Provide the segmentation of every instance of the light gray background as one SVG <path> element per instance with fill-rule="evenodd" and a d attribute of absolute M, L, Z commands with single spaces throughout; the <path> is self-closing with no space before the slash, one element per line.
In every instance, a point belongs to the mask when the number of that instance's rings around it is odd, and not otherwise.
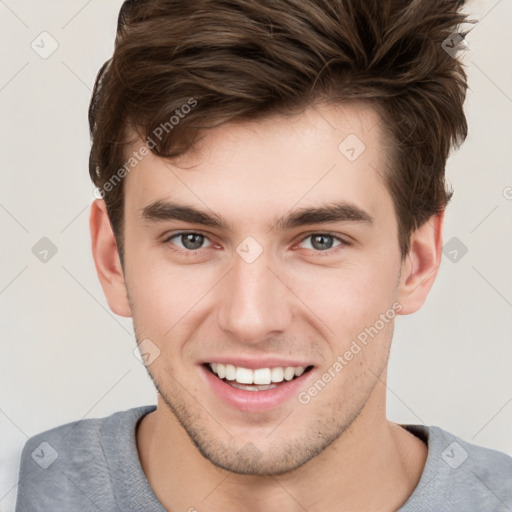
<path fill-rule="evenodd" d="M 88 211 L 94 195 L 87 168 L 89 145 L 87 108 L 96 73 L 103 62 L 111 55 L 120 0 L 58 1 L 0 0 L 0 97 L 2 186 L 0 190 L 1 260 L 0 289 L 2 356 L 0 364 L 1 391 L 0 416 L 0 510 L 13 511 L 20 451 L 27 438 L 46 429 L 81 418 L 100 417 L 122 409 L 155 402 L 155 393 L 143 367 L 133 354 L 135 343 L 130 319 L 117 318 L 108 309 L 93 266 L 88 229 Z M 389 371 L 388 416 L 395 422 L 439 425 L 466 440 L 512 454 L 512 343 L 512 132 L 511 0 L 474 0 L 465 9 L 480 21 L 467 38 L 469 49 L 465 55 L 470 87 L 465 107 L 471 131 L 464 146 L 448 160 L 447 175 L 456 192 L 446 214 L 445 243 L 456 236 L 469 250 L 454 263 L 445 255 L 437 281 L 424 308 L 415 315 L 398 318 Z M 45 30 L 58 42 L 58 49 L 45 60 L 31 48 L 31 44 Z M 59 251 L 44 264 L 31 251 L 41 237 L 48 237 Z"/>

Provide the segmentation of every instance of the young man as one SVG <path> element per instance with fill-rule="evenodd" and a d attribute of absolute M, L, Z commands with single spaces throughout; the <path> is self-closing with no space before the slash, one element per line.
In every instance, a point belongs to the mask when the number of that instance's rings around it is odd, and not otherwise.
<path fill-rule="evenodd" d="M 467 78 L 454 50 L 458 26 L 466 20 L 458 1 L 308 0 L 139 0 L 122 4 L 114 55 L 99 72 L 90 108 L 92 142 L 90 172 L 101 196 L 92 206 L 90 221 L 94 261 L 110 308 L 118 315 L 132 317 L 141 354 L 158 391 L 158 404 L 62 426 L 29 439 L 22 455 L 17 510 L 209 511 L 502 511 L 512 508 L 512 459 L 504 454 L 470 444 L 438 427 L 395 424 L 385 415 L 386 375 L 395 317 L 418 311 L 431 289 L 441 260 L 443 216 L 450 194 L 445 188 L 444 171 L 450 148 L 465 140 L 467 129 L 463 107 Z"/>

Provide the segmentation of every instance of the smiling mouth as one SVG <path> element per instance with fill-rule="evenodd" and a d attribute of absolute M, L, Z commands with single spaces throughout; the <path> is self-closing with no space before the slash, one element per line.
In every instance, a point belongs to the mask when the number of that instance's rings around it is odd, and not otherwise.
<path fill-rule="evenodd" d="M 231 364 L 213 363 L 205 363 L 204 366 L 208 371 L 227 384 L 235 388 L 247 391 L 263 391 L 277 388 L 293 380 L 297 379 L 311 370 L 314 366 L 284 367 L 279 367 L 251 369 L 237 366 Z"/>

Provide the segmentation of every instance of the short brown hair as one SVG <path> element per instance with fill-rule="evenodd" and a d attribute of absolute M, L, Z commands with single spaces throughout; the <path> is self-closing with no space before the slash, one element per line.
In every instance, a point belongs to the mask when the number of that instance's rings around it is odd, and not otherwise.
<path fill-rule="evenodd" d="M 461 11 L 464 2 L 451 0 L 132 0 L 124 2 L 120 10 L 114 54 L 98 72 L 89 110 L 89 119 L 92 144 L 90 155 L 90 175 L 95 185 L 101 189 L 123 261 L 123 178 L 129 170 L 126 165 L 127 129 L 134 126 L 143 140 L 152 141 L 150 148 L 158 157 L 171 158 L 181 155 L 193 147 L 201 131 L 230 121 L 259 119 L 271 115 L 297 112 L 316 102 L 344 102 L 358 100 L 369 102 L 380 114 L 389 151 L 385 181 L 394 202 L 399 228 L 398 235 L 402 257 L 408 255 L 411 233 L 447 205 L 452 193 L 445 188 L 445 162 L 452 146 L 458 147 L 467 137 L 467 124 L 463 108 L 467 86 L 467 77 L 462 64 L 449 49 L 459 42 L 467 33 L 456 34 L 461 23 L 471 23 Z"/>

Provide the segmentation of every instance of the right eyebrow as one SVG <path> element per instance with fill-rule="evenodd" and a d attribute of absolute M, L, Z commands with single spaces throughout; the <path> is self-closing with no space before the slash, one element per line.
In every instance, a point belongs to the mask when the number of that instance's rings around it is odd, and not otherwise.
<path fill-rule="evenodd" d="M 152 222 L 176 220 L 218 228 L 228 231 L 233 231 L 228 223 L 222 218 L 215 214 L 210 214 L 192 207 L 165 201 L 158 201 L 143 208 L 142 213 L 142 218 L 147 221 Z"/>

